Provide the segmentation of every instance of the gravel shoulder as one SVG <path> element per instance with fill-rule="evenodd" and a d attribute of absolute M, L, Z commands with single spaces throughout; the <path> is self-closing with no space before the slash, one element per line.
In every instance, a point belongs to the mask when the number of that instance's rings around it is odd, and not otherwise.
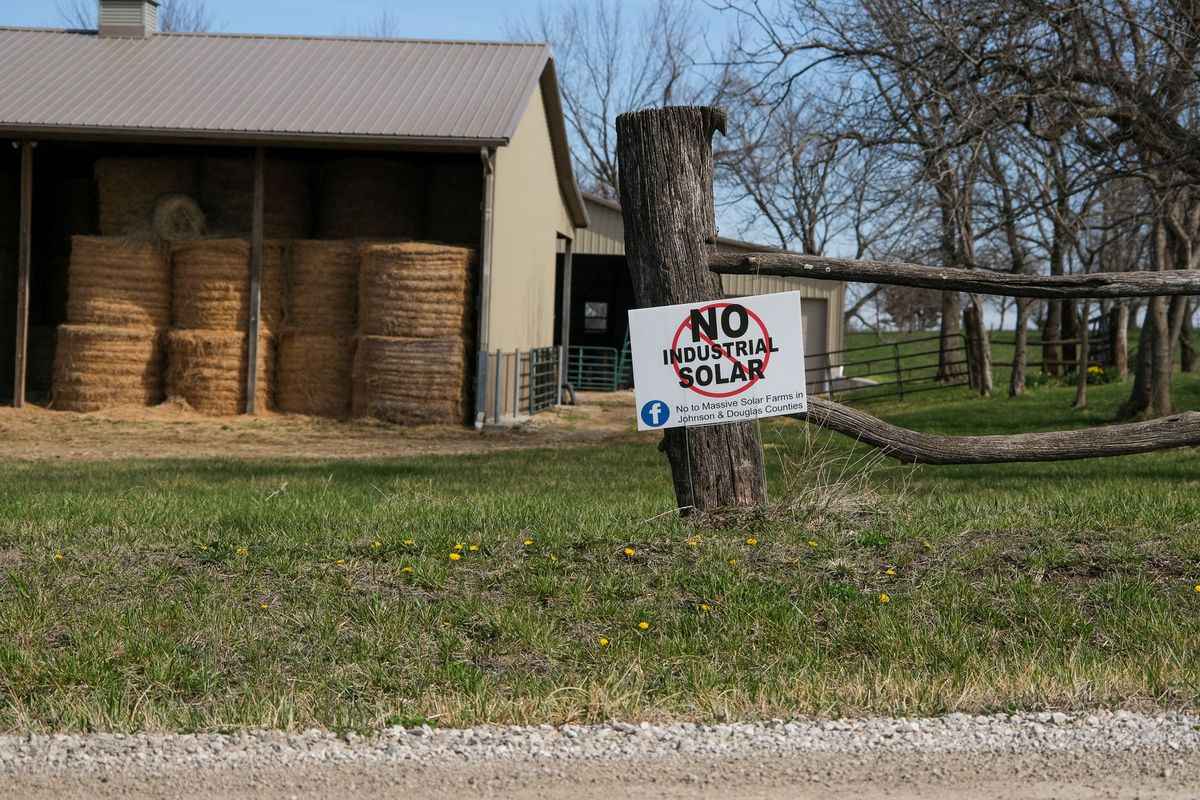
<path fill-rule="evenodd" d="M 318 798 L 336 795 L 343 800 L 390 797 L 455 798 L 464 797 L 545 798 L 823 798 L 828 797 L 951 798 L 1200 798 L 1200 717 L 1181 714 L 1144 715 L 1120 712 L 1098 714 L 1039 714 L 980 717 L 959 715 L 925 720 L 879 719 L 701 726 L 682 724 L 663 726 L 613 724 L 587 727 L 481 728 L 458 731 L 393 728 L 371 737 L 315 731 L 301 733 L 259 732 L 230 735 L 174 735 L 0 736 L 0 797 L 45 798 Z"/>

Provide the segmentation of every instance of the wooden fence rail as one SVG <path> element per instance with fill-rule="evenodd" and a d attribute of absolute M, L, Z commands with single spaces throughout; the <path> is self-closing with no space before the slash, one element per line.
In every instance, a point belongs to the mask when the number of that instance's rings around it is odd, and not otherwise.
<path fill-rule="evenodd" d="M 763 275 L 871 283 L 1016 297 L 1058 299 L 1200 295 L 1200 271 L 1132 272 L 1053 276 L 1029 275 L 934 267 L 908 263 L 841 259 L 797 254 L 764 252 L 748 254 L 713 254 L 709 260 L 710 269 L 720 274 Z"/>

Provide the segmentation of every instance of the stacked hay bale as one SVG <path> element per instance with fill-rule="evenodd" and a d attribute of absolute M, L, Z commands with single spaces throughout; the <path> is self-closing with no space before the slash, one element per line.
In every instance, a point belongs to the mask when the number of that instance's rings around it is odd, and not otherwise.
<path fill-rule="evenodd" d="M 276 378 L 276 400 L 279 411 L 335 418 L 347 416 L 351 407 L 351 387 L 357 316 L 359 253 L 356 243 L 343 241 L 296 241 L 291 247 L 284 311 L 285 324 L 279 339 Z"/>
<path fill-rule="evenodd" d="M 101 234 L 107 236 L 149 236 L 156 201 L 164 195 L 177 194 L 195 197 L 198 190 L 198 161 L 190 158 L 154 157 L 115 157 L 96 160 L 94 170 L 99 198 L 99 226 Z"/>
<path fill-rule="evenodd" d="M 359 335 L 354 370 L 353 410 L 356 417 L 373 417 L 406 424 L 462 422 L 466 412 L 466 368 L 470 277 L 474 254 L 471 249 L 423 243 L 365 245 L 362 252 L 359 288 Z"/>
<path fill-rule="evenodd" d="M 243 239 L 199 239 L 174 247 L 174 326 L 168 336 L 167 396 L 183 401 L 201 413 L 226 416 L 242 413 L 246 405 L 247 350 L 250 295 L 251 243 Z M 271 408 L 274 368 L 274 333 L 281 322 L 283 277 L 287 246 L 281 241 L 264 242 L 263 253 L 256 404 L 261 408 Z"/>
<path fill-rule="evenodd" d="M 57 329 L 57 347 L 53 343 L 53 327 L 45 338 L 53 352 L 53 405 L 60 410 L 93 411 L 114 406 L 155 404 L 163 399 L 163 335 L 171 317 L 170 261 L 164 249 L 154 242 L 102 237 L 77 236 L 72 238 L 67 305 L 67 323 Z M 31 331 L 30 366 L 52 362 L 47 353 L 39 358 L 34 351 L 47 348 Z"/>
<path fill-rule="evenodd" d="M 320 199 L 315 236 L 320 239 L 370 239 L 403 240 L 421 238 L 424 218 L 423 203 L 426 182 L 423 167 L 402 161 L 379 158 L 349 158 L 333 160 L 325 164 L 320 174 Z"/>
<path fill-rule="evenodd" d="M 249 235 L 251 230 L 254 192 L 254 160 L 248 158 L 206 158 L 201 167 L 200 199 L 208 217 L 210 229 L 221 236 Z M 302 239 L 309 237 L 312 224 L 310 170 L 306 162 L 284 159 L 266 159 L 264 166 L 264 198 L 263 221 L 265 238 Z"/>

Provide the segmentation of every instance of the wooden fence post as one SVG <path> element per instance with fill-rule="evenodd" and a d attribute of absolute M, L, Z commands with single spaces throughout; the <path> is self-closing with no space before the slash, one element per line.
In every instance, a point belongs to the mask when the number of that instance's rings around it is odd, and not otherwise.
<path fill-rule="evenodd" d="M 723 297 L 721 278 L 709 270 L 709 260 L 715 249 L 716 230 L 714 213 L 712 136 L 716 130 L 724 133 L 726 116 L 723 108 L 675 107 L 628 112 L 617 118 L 619 178 L 627 260 L 639 308 L 711 300 Z M 668 429 L 660 446 L 670 462 L 678 504 L 684 513 L 759 508 L 767 503 L 763 453 L 752 423 Z"/>

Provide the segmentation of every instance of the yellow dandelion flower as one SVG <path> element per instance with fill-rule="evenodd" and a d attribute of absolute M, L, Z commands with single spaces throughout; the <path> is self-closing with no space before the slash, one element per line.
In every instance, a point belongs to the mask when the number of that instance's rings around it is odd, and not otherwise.
<path fill-rule="evenodd" d="M 260 602 L 260 609 L 266 610 L 270 608 L 270 604 L 266 602 L 262 602 L 261 604 Z"/>
<path fill-rule="evenodd" d="M 479 549 L 478 545 L 470 545 L 468 548 L 469 551 L 474 552 L 478 551 Z"/>
<path fill-rule="evenodd" d="M 754 546 L 759 543 L 757 539 L 753 537 L 745 539 L 745 542 L 747 545 Z"/>
<path fill-rule="evenodd" d="M 550 554 L 549 559 L 552 563 L 557 561 L 557 557 L 555 555 L 551 555 Z"/>
<path fill-rule="evenodd" d="M 413 568 L 411 566 L 407 566 L 402 568 L 402 573 L 411 573 L 413 572 Z"/>
<path fill-rule="evenodd" d="M 608 646 L 609 642 L 608 638 L 600 637 L 598 640 L 598 644 L 600 647 L 604 647 Z"/>
<path fill-rule="evenodd" d="M 524 546 L 530 546 L 534 544 L 533 540 L 531 539 L 525 539 L 523 543 Z"/>
<path fill-rule="evenodd" d="M 624 549 L 624 553 L 628 556 L 632 556 L 636 555 L 636 550 L 628 547 Z"/>
<path fill-rule="evenodd" d="M 410 539 L 406 539 L 402 541 L 405 546 L 411 546 L 414 544 L 414 540 Z"/>
<path fill-rule="evenodd" d="M 346 564 L 345 559 L 337 559 L 335 563 L 338 565 L 342 565 Z"/>
<path fill-rule="evenodd" d="M 646 621 L 642 621 L 638 623 L 638 628 L 642 630 L 647 630 L 650 628 L 650 624 Z"/>
<path fill-rule="evenodd" d="M 382 541 L 378 540 L 375 540 L 372 545 L 372 547 L 377 549 L 382 547 L 383 545 Z"/>
<path fill-rule="evenodd" d="M 889 603 L 891 599 L 889 595 L 885 593 L 880 593 L 879 598 L 880 602 L 885 604 Z"/>
<path fill-rule="evenodd" d="M 199 547 L 200 551 L 205 552 L 209 550 L 208 546 L 203 545 Z"/>
<path fill-rule="evenodd" d="M 704 613 L 708 613 L 711 609 L 710 605 L 705 603 L 699 604 L 699 610 Z"/>
<path fill-rule="evenodd" d="M 887 569 L 885 573 L 886 575 L 890 576 L 894 576 L 895 574 L 895 570 L 893 569 Z"/>
<path fill-rule="evenodd" d="M 234 552 L 239 556 L 244 556 L 248 555 L 248 549 L 244 547 L 238 547 Z"/>
<path fill-rule="evenodd" d="M 443 629 L 444 628 L 451 628 L 453 625 L 452 621 L 446 620 L 442 622 Z"/>
<path fill-rule="evenodd" d="M 922 546 L 926 549 L 932 549 L 932 545 L 927 541 L 922 541 Z"/>
<path fill-rule="evenodd" d="M 455 561 L 460 560 L 462 557 L 460 553 L 456 552 L 449 553 L 450 560 Z"/>
<path fill-rule="evenodd" d="M 62 553 L 55 553 L 53 557 L 55 561 L 56 560 L 63 560 L 64 557 Z"/>
<path fill-rule="evenodd" d="M 738 561 L 738 559 L 734 558 L 729 560 L 730 565 L 737 565 Z"/>
<path fill-rule="evenodd" d="M 813 540 L 809 540 L 808 542 L 807 540 L 807 545 L 814 548 L 818 546 L 817 542 Z"/>
<path fill-rule="evenodd" d="M 1200 592 L 1200 584 L 1197 584 L 1195 587 L 1195 591 L 1198 592 Z"/>
<path fill-rule="evenodd" d="M 464 549 L 465 545 L 463 543 L 459 543 L 455 545 L 454 546 L 453 550 L 459 551 L 463 549 Z"/>
<path fill-rule="evenodd" d="M 699 543 L 697 540 L 693 539 L 692 540 L 688 540 L 686 544 L 690 547 L 697 547 Z"/>

